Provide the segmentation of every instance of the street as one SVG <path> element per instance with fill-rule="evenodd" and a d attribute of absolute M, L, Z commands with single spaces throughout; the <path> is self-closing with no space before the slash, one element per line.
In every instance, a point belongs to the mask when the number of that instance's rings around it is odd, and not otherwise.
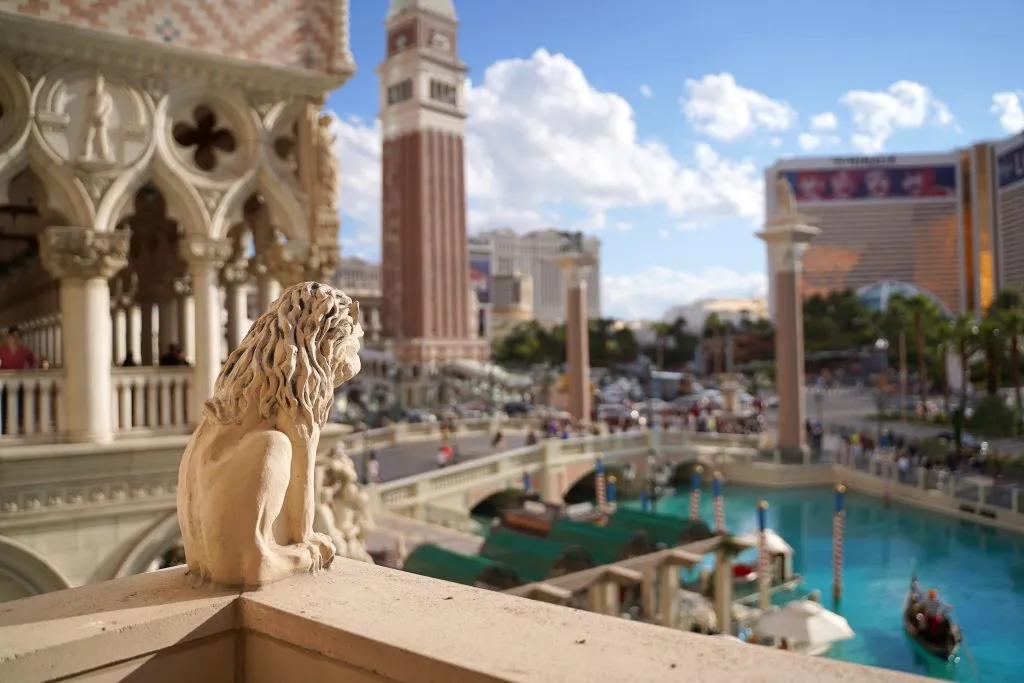
<path fill-rule="evenodd" d="M 387 481 L 407 477 L 437 468 L 437 452 L 440 447 L 440 442 L 430 440 L 396 445 L 376 451 L 380 467 L 380 480 Z M 485 434 L 453 438 L 451 442 L 454 448 L 457 444 L 461 463 L 495 453 L 490 446 L 491 438 Z M 525 434 L 505 434 L 505 449 L 519 448 L 525 445 Z M 357 467 L 361 472 L 360 457 L 356 455 Z"/>

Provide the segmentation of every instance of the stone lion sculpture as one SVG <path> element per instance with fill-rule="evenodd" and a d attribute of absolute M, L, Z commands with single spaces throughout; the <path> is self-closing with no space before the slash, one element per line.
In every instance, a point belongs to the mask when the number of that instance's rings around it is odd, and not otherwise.
<path fill-rule="evenodd" d="M 335 448 L 326 463 L 318 468 L 319 499 L 314 521 L 314 530 L 330 536 L 335 544 L 338 556 L 365 562 L 374 562 L 366 548 L 367 535 L 376 528 L 370 509 L 368 496 L 360 489 L 357 471 L 351 458 L 340 448 Z"/>
<path fill-rule="evenodd" d="M 224 585 L 251 587 L 329 566 L 337 552 L 331 538 L 313 530 L 315 499 L 315 463 L 321 428 L 327 422 L 335 388 L 360 371 L 359 348 L 363 332 L 359 324 L 358 303 L 333 287 L 309 281 L 288 288 L 253 325 L 243 341 L 230 355 L 216 381 L 212 397 L 205 404 L 202 417 L 185 450 L 179 470 L 178 515 L 189 573 Z"/>

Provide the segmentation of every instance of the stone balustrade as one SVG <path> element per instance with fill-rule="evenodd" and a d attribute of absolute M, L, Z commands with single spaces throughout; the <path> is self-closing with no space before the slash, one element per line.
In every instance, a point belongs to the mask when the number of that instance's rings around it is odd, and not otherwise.
<path fill-rule="evenodd" d="M 191 379 L 191 367 L 117 367 L 112 369 L 113 415 L 115 433 L 129 433 L 144 430 L 152 432 L 167 431 L 181 431 L 189 429 L 191 415 L 187 413 L 189 384 Z"/>
<path fill-rule="evenodd" d="M 462 683 L 553 683 L 698 681 L 702 683 L 924 683 L 921 677 L 737 643 L 449 583 L 358 562 L 340 561 L 324 573 L 293 578 L 251 593 L 197 586 L 179 567 L 0 605 L 0 680 L 33 683 L 48 681 L 122 681 L 213 683 L 286 683 L 315 680 L 332 680 L 365 683 L 419 683 L 425 681 L 458 681 Z"/>
<path fill-rule="evenodd" d="M 64 387 L 64 374 L 62 370 L 40 370 L 36 371 L 0 371 L 0 444 L 10 441 L 37 441 L 55 438 L 64 428 L 61 393 Z"/>

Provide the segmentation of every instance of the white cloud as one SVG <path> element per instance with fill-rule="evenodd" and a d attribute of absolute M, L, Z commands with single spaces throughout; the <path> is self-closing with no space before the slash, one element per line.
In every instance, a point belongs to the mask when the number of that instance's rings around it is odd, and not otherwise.
<path fill-rule="evenodd" d="M 470 200 L 470 230 L 506 226 L 523 230 L 566 223 L 559 214 L 567 206 L 588 215 L 587 226 L 595 230 L 606 226 L 605 211 L 659 205 L 674 219 L 695 215 L 758 218 L 763 208 L 763 183 L 756 164 L 749 160 L 736 161 L 723 158 L 706 144 L 695 145 L 691 159 L 684 162 L 659 142 L 639 137 L 632 107 L 621 95 L 595 90 L 579 67 L 565 56 L 538 49 L 529 59 L 502 60 L 487 68 L 480 83 L 468 86 L 466 94 L 470 113 L 467 125 L 467 190 Z M 380 192 L 380 127 L 350 118 L 336 123 L 342 171 L 342 210 L 346 214 L 375 227 L 379 226 Z"/>
<path fill-rule="evenodd" d="M 801 133 L 798 137 L 798 143 L 801 149 L 805 151 L 809 151 L 818 150 L 839 145 L 841 141 L 838 136 L 828 134 L 810 133 Z"/>
<path fill-rule="evenodd" d="M 760 130 L 780 131 L 789 129 L 797 119 L 796 111 L 786 102 L 773 99 L 764 94 L 738 85 L 733 75 L 726 73 L 705 75 L 701 80 L 688 79 L 685 83 L 686 94 L 680 101 L 683 113 L 696 130 L 723 141 L 731 141 Z"/>
<path fill-rule="evenodd" d="M 604 315 L 626 319 L 659 319 L 668 308 L 705 298 L 760 296 L 766 292 L 767 282 L 765 273 L 750 273 L 742 274 L 725 267 L 713 266 L 696 273 L 680 271 L 660 266 L 651 266 L 635 274 L 616 276 L 604 276 L 602 280 L 602 306 Z"/>
<path fill-rule="evenodd" d="M 772 148 L 776 148 L 782 147 L 783 141 L 781 137 L 776 136 L 769 139 L 769 143 Z"/>
<path fill-rule="evenodd" d="M 650 86 L 645 84 L 640 86 L 639 90 L 641 95 L 645 98 L 650 99 L 652 98 L 654 93 Z"/>
<path fill-rule="evenodd" d="M 917 129 L 929 123 L 941 126 L 957 125 L 955 119 L 947 105 L 936 98 L 928 87 L 912 81 L 898 81 L 883 91 L 873 91 L 857 90 L 848 92 L 840 98 L 840 103 L 850 109 L 857 132 L 852 138 L 853 145 L 865 154 L 877 153 L 883 150 L 887 141 L 899 129 Z"/>
<path fill-rule="evenodd" d="M 828 112 L 823 112 L 823 113 L 813 116 L 810 121 L 811 130 L 818 131 L 830 131 L 835 130 L 838 126 L 838 120 L 835 114 Z"/>
<path fill-rule="evenodd" d="M 1021 132 L 1024 128 L 1024 92 L 1008 92 L 995 93 L 992 97 L 991 112 L 999 117 L 999 123 L 1006 132 L 1013 133 Z"/>

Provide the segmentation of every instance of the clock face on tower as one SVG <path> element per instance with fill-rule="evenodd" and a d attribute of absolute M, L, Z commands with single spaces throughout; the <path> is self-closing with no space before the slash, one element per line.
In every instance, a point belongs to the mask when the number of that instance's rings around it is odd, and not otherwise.
<path fill-rule="evenodd" d="M 451 50 L 451 40 L 444 32 L 435 30 L 431 33 L 429 42 L 431 47 L 440 51 L 447 52 Z"/>

